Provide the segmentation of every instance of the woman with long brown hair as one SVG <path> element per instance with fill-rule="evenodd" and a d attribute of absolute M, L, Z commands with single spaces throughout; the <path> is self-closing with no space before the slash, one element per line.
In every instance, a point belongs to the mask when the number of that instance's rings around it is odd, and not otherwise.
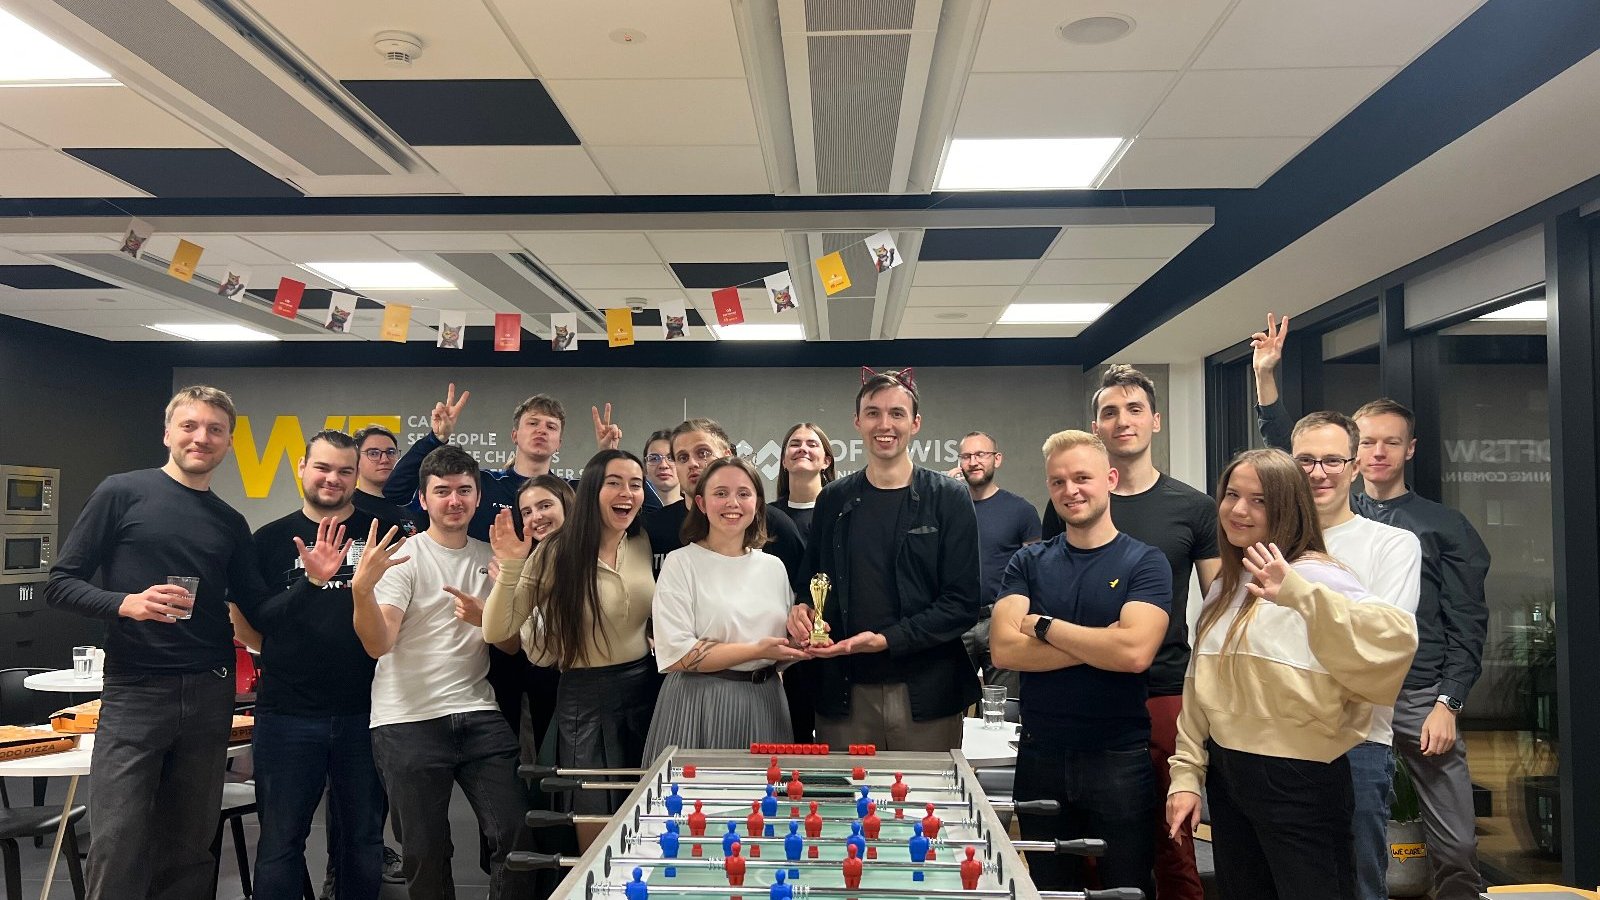
<path fill-rule="evenodd" d="M 824 486 L 832 482 L 836 476 L 834 455 L 829 438 L 819 426 L 809 422 L 801 422 L 790 427 L 781 441 L 781 466 L 776 485 L 775 498 L 771 505 L 788 515 L 794 522 L 803 538 L 808 537 L 815 500 Z"/>
<path fill-rule="evenodd" d="M 1416 648 L 1414 617 L 1369 595 L 1349 572 L 1328 556 L 1308 481 L 1293 459 L 1279 450 L 1250 450 L 1237 455 L 1218 480 L 1221 574 L 1208 593 L 1199 620 L 1183 696 L 1167 809 L 1170 837 L 1181 841 L 1198 821 L 1201 788 L 1208 789 L 1219 890 L 1225 896 L 1294 900 L 1355 897 L 1351 822 L 1353 811 L 1352 783 L 1346 753 L 1365 738 L 1374 708 L 1393 704 Z"/>

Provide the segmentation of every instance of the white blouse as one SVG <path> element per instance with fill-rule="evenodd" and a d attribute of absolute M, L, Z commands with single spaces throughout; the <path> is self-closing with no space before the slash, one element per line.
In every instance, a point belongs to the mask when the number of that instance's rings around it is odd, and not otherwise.
<path fill-rule="evenodd" d="M 691 543 L 666 555 L 657 581 L 653 603 L 653 633 L 659 670 L 665 673 L 704 638 L 724 643 L 750 643 L 764 637 L 786 637 L 786 622 L 793 600 L 786 569 L 781 560 L 756 549 L 732 558 Z M 741 671 L 753 671 L 770 665 L 769 660 L 757 659 L 730 668 Z"/>

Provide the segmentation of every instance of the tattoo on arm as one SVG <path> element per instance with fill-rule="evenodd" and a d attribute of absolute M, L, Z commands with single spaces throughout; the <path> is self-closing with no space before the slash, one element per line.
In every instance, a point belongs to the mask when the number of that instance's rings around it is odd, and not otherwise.
<path fill-rule="evenodd" d="M 700 639 L 682 659 L 681 664 L 684 671 L 697 672 L 714 647 L 718 645 L 719 641 L 708 639 Z"/>

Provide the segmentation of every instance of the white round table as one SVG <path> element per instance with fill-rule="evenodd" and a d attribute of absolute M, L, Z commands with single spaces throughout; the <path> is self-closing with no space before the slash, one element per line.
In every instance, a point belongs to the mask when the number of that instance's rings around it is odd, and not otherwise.
<path fill-rule="evenodd" d="M 1017 751 L 1011 745 L 1017 738 L 1020 725 L 1006 721 L 999 730 L 985 730 L 981 718 L 963 718 L 963 731 L 962 754 L 974 768 L 1000 767 L 1016 764 Z"/>
<path fill-rule="evenodd" d="M 78 678 L 74 670 L 64 669 L 32 674 L 25 677 L 23 684 L 26 688 L 39 691 L 73 693 L 100 693 L 103 689 L 103 678 L 99 673 L 87 678 Z"/>

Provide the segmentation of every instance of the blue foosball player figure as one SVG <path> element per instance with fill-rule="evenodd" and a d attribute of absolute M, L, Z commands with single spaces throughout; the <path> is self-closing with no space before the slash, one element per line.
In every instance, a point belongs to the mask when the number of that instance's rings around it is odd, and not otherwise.
<path fill-rule="evenodd" d="M 625 900 L 648 900 L 649 894 L 648 887 L 642 877 L 642 868 L 637 867 L 633 869 L 633 880 L 625 884 Z"/>
<path fill-rule="evenodd" d="M 867 785 L 860 786 L 860 795 L 857 801 L 857 805 L 858 817 L 864 818 L 869 814 L 870 791 Z"/>
<path fill-rule="evenodd" d="M 862 827 L 860 822 L 856 822 L 851 825 L 851 835 L 846 841 L 847 846 L 855 846 L 857 850 L 857 856 L 864 860 L 866 856 L 867 843 L 862 834 Z"/>
<path fill-rule="evenodd" d="M 679 853 L 680 839 L 678 823 L 674 821 L 666 821 L 665 830 L 658 839 L 664 858 L 671 859 L 677 858 Z M 676 874 L 676 867 L 668 865 L 664 870 L 664 877 L 673 878 Z"/>
<path fill-rule="evenodd" d="M 679 792 L 679 785 L 675 783 L 671 785 L 670 793 L 664 800 L 666 810 L 668 814 L 675 817 L 681 814 L 684 801 Z"/>
<path fill-rule="evenodd" d="M 761 802 L 761 811 L 764 817 L 768 820 L 774 819 L 777 814 L 778 806 L 774 786 L 770 784 L 766 787 L 766 793 Z M 769 820 L 765 827 L 764 836 L 771 837 L 775 835 L 774 827 Z"/>
<path fill-rule="evenodd" d="M 769 900 L 792 900 L 792 887 L 785 883 L 786 873 L 780 868 L 775 874 L 775 880 L 769 890 Z M 635 898 L 630 895 L 626 900 L 643 900 L 643 898 Z"/>
<path fill-rule="evenodd" d="M 919 822 L 913 824 L 913 837 L 908 841 L 911 860 L 915 863 L 923 863 L 927 860 L 930 843 L 929 839 L 924 836 L 922 826 Z M 919 882 L 924 881 L 924 872 L 919 869 L 913 872 L 913 881 Z"/>
<path fill-rule="evenodd" d="M 722 839 L 723 851 L 724 856 L 731 855 L 731 848 L 733 844 L 739 842 L 739 836 L 736 829 L 737 827 L 735 822 L 731 820 L 727 822 L 727 830 Z"/>
<path fill-rule="evenodd" d="M 789 833 L 784 840 L 786 858 L 790 861 L 797 861 L 802 858 L 804 851 L 804 841 L 799 832 L 800 821 L 792 819 L 789 824 Z M 798 880 L 800 876 L 800 869 L 792 866 L 789 870 L 789 877 Z"/>

